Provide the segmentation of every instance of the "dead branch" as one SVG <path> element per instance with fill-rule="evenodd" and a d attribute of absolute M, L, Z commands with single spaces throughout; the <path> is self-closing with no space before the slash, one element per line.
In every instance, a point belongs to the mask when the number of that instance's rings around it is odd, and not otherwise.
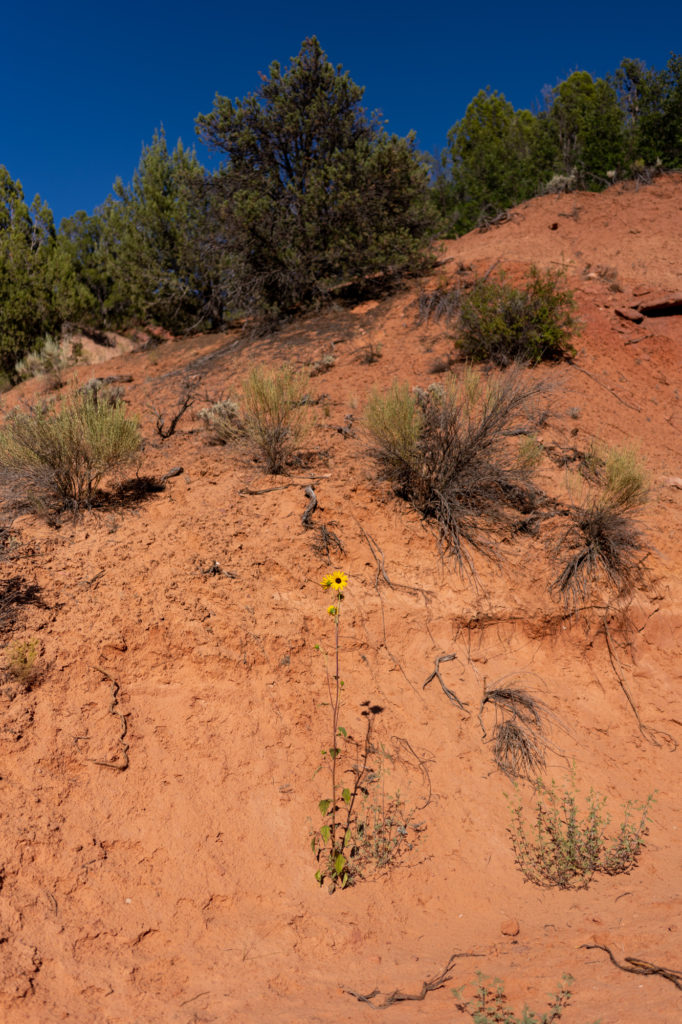
<path fill-rule="evenodd" d="M 682 990 L 682 971 L 658 966 L 640 958 L 625 957 L 625 964 L 618 963 L 610 949 L 600 944 L 583 944 L 578 948 L 585 949 L 599 949 L 605 951 L 614 965 L 621 970 L 638 975 L 659 975 L 674 984 L 676 988 Z"/>
<path fill-rule="evenodd" d="M 312 486 L 309 485 L 305 487 L 304 492 L 305 496 L 309 499 L 309 503 L 301 517 L 302 526 L 306 529 L 312 528 L 311 517 L 318 505 L 318 501 Z"/>
<path fill-rule="evenodd" d="M 434 678 L 438 678 L 442 689 L 447 698 L 452 702 L 457 704 L 459 708 L 469 714 L 466 710 L 466 706 L 458 697 L 455 693 L 446 686 L 440 673 L 440 663 L 447 662 L 457 659 L 455 652 L 447 655 L 442 655 L 436 658 L 434 671 L 429 676 L 424 683 L 422 688 L 425 688 Z"/>
<path fill-rule="evenodd" d="M 368 1005 L 374 1010 L 381 1010 L 400 1002 L 409 1001 L 423 1001 L 428 993 L 444 987 L 452 979 L 452 972 L 456 959 L 463 957 L 484 956 L 482 954 L 464 952 L 453 954 L 443 970 L 438 974 L 424 982 L 419 993 L 413 994 L 404 993 L 397 989 L 385 996 L 383 1003 L 372 1002 L 380 992 L 376 989 L 366 995 L 361 994 L 349 989 L 342 989 L 345 993 L 351 995 L 359 1001 Z"/>

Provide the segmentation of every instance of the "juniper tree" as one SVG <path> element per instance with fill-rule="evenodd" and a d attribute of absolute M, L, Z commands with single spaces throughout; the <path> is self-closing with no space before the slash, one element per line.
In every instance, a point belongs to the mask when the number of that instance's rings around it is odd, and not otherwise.
<path fill-rule="evenodd" d="M 217 94 L 212 111 L 197 118 L 197 132 L 202 141 L 228 159 L 213 178 L 212 187 L 220 212 L 216 235 L 229 261 L 229 287 L 237 306 L 262 319 L 275 319 L 326 298 L 339 285 L 372 277 L 377 281 L 400 275 L 424 262 L 435 219 L 428 202 L 428 173 L 425 161 L 416 150 L 413 135 L 403 139 L 387 135 L 377 115 L 369 116 L 361 104 L 364 90 L 351 80 L 348 73 L 330 63 L 316 38 L 306 39 L 286 70 L 274 61 L 257 92 L 233 101 Z"/>

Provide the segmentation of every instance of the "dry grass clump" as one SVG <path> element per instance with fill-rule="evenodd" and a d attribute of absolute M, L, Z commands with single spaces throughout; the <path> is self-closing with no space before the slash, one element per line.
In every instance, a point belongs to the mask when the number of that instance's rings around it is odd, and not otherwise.
<path fill-rule="evenodd" d="M 502 772 L 511 778 L 535 778 L 546 766 L 545 754 L 548 743 L 545 731 L 544 719 L 549 713 L 544 704 L 521 687 L 498 686 L 486 690 L 481 703 L 481 714 L 486 703 L 492 704 L 495 710 L 495 722 L 492 734 L 492 749 L 494 760 Z"/>
<path fill-rule="evenodd" d="M 47 334 L 44 339 L 34 351 L 30 352 L 15 365 L 15 373 L 20 380 L 25 380 L 38 376 L 45 376 L 53 388 L 62 387 L 65 382 L 65 372 L 84 360 L 82 343 L 72 341 L 69 355 L 59 340 Z"/>
<path fill-rule="evenodd" d="M 486 382 L 479 374 L 468 370 L 460 380 L 450 376 L 443 384 L 412 392 L 404 385 L 394 385 L 387 395 L 371 394 L 365 421 L 373 443 L 372 453 L 396 491 L 436 526 L 443 551 L 453 556 L 461 569 L 474 570 L 469 548 L 494 555 L 490 534 L 509 533 L 519 524 L 519 514 L 530 514 L 539 498 L 531 483 L 531 467 L 518 458 L 518 445 L 511 436 L 527 429 L 533 400 L 546 391 L 544 384 L 528 381 L 518 369 L 494 382 Z"/>
<path fill-rule="evenodd" d="M 596 587 L 603 586 L 618 598 L 624 598 L 646 582 L 647 572 L 644 564 L 647 553 L 643 534 L 635 517 L 648 500 L 648 483 L 645 471 L 634 448 L 626 447 L 607 450 L 599 468 L 599 486 L 582 501 L 569 507 L 570 524 L 553 548 L 552 558 L 560 563 L 560 570 L 552 583 L 552 591 L 560 597 L 566 605 L 577 607 L 588 599 Z"/>
<path fill-rule="evenodd" d="M 242 424 L 245 435 L 257 452 L 265 460 L 267 472 L 274 474 L 282 473 L 300 445 L 309 428 L 310 415 L 306 397 L 308 379 L 306 375 L 296 372 L 291 366 L 284 366 L 277 370 L 267 371 L 257 367 L 251 372 L 243 387 L 243 405 Z"/>
<path fill-rule="evenodd" d="M 141 445 L 137 419 L 128 417 L 123 403 L 99 403 L 91 390 L 77 392 L 58 406 L 45 404 L 23 411 L 11 412 L 0 432 L 0 464 L 23 489 L 28 499 L 34 503 L 56 498 L 63 504 L 76 508 L 89 505 L 96 489 L 105 475 L 115 473 L 133 460 Z"/>
<path fill-rule="evenodd" d="M 420 292 L 417 301 L 417 326 L 425 325 L 432 321 L 437 322 L 443 321 L 450 322 L 458 316 L 464 293 L 460 284 L 450 285 L 442 281 L 435 290 Z"/>

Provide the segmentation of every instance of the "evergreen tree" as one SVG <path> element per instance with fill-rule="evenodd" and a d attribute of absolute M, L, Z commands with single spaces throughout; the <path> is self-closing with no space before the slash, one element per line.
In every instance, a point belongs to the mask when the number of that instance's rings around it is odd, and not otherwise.
<path fill-rule="evenodd" d="M 227 162 L 213 178 L 212 187 L 220 217 L 218 228 L 226 256 L 229 288 L 239 308 L 271 320 L 325 298 L 336 286 L 371 275 L 384 279 L 403 274 L 423 263 L 435 222 L 427 197 L 428 171 L 415 147 L 414 138 L 400 139 L 386 135 L 376 117 L 368 117 L 361 105 L 363 92 L 342 69 L 331 65 L 316 38 L 304 40 L 299 54 L 285 71 L 274 61 L 258 92 L 234 101 L 217 95 L 211 113 L 197 117 L 197 134 L 209 147 L 227 155 Z"/>
<path fill-rule="evenodd" d="M 611 85 L 602 79 L 593 80 L 587 71 L 576 71 L 552 90 L 545 124 L 558 149 L 558 162 L 555 169 L 560 173 L 574 176 L 580 187 L 597 191 L 608 183 L 608 171 L 621 171 L 626 161 L 626 142 L 624 116 L 615 91 Z"/>
<path fill-rule="evenodd" d="M 29 208 L 25 201 L 21 182 L 13 181 L 6 167 L 0 165 L 0 372 L 12 380 L 15 363 L 40 342 L 46 332 L 56 331 L 58 324 L 58 318 L 48 281 L 49 261 L 55 238 L 53 218 L 49 207 L 36 196 Z"/>
<path fill-rule="evenodd" d="M 543 134 L 536 118 L 527 110 L 516 111 L 503 95 L 495 91 L 481 90 L 467 107 L 464 117 L 453 126 L 448 134 L 451 182 L 446 201 L 450 207 L 450 229 L 456 234 L 471 230 L 484 212 L 496 214 L 535 195 L 541 182 L 551 173 L 554 151 L 552 145 Z"/>

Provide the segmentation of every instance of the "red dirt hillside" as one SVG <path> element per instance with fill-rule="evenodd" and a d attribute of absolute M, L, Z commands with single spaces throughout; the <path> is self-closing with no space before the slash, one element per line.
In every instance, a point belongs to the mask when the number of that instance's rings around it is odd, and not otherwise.
<path fill-rule="evenodd" d="M 445 243 L 438 268 L 425 280 L 379 302 L 335 309 L 290 324 L 272 337 L 246 342 L 238 333 L 165 342 L 77 369 L 81 382 L 99 373 L 131 375 L 122 388 L 146 438 L 139 474 L 161 476 L 176 467 L 164 490 L 52 522 L 17 510 L 6 490 L 2 563 L 4 643 L 38 641 L 40 674 L 27 693 L 7 671 L 0 680 L 0 1019 L 6 1024 L 189 1024 L 189 1022 L 370 1022 L 374 1010 L 346 989 L 379 1003 L 396 990 L 418 996 L 452 959 L 451 980 L 419 1001 L 399 1001 L 384 1011 L 397 1024 L 472 1020 L 457 1004 L 473 998 L 477 972 L 504 980 L 507 997 L 518 1015 L 525 1001 L 538 1015 L 569 972 L 573 997 L 561 1024 L 675 1024 L 682 1019 L 682 178 L 667 175 L 646 188 L 541 197 L 513 210 L 509 222 Z M 532 265 L 565 269 L 582 324 L 574 362 L 527 371 L 554 384 L 537 436 L 547 452 L 637 442 L 651 478 L 651 497 L 640 518 L 650 551 L 650 583 L 633 598 L 629 627 L 597 610 L 575 620 L 547 592 L 549 552 L 527 532 L 499 545 L 499 562 L 476 558 L 477 586 L 440 558 L 434 534 L 377 474 L 360 421 L 371 388 L 386 390 L 395 379 L 426 387 L 453 344 L 443 323 L 416 326 L 416 299 L 420 292 L 500 264 L 511 276 Z M 523 879 L 507 832 L 513 783 L 495 767 L 490 743 L 495 710 L 480 706 L 485 687 L 518 684 L 545 705 L 550 744 L 544 778 L 607 796 L 613 830 L 622 819 L 622 804 L 655 793 L 650 826 L 637 867 L 627 875 L 597 874 L 585 890 L 538 887 Z M 310 834 L 330 785 L 320 752 L 330 742 L 326 660 L 317 646 L 333 651 L 333 622 L 319 581 L 334 568 L 349 574 L 340 627 L 342 723 L 361 742 L 370 707 L 374 767 L 381 772 L 368 787 L 367 814 L 390 814 L 391 797 L 399 790 L 398 854 L 386 866 L 368 854 L 365 877 L 334 895 L 316 884 Z M 317 424 L 307 441 L 310 450 L 288 477 L 267 476 L 249 451 L 209 444 L 209 434 L 195 412 L 226 395 L 236 395 L 253 365 L 310 367 L 327 354 L 334 364 L 310 378 Z M 169 420 L 188 378 L 202 397 L 162 442 L 154 428 L 156 408 Z M 566 470 L 544 458 L 537 470 L 551 494 L 565 491 Z M 3 397 L 3 413 L 45 389 L 32 380 Z M 668 315 L 628 319 L 634 307 L 668 301 Z M 426 686 L 437 658 L 455 654 L 439 664 L 443 685 L 458 695 L 464 710 L 448 698 L 437 677 Z M 669 972 L 626 974 L 627 956 Z M 325 556 L 319 526 L 325 524 L 343 546 Z M 305 530 L 310 483 L 320 502 Z M 381 345 L 381 359 L 359 360 L 363 346 Z M 348 773 L 354 758 L 350 742 L 338 763 Z M 534 796 L 524 780 L 517 791 L 528 808 Z"/>

